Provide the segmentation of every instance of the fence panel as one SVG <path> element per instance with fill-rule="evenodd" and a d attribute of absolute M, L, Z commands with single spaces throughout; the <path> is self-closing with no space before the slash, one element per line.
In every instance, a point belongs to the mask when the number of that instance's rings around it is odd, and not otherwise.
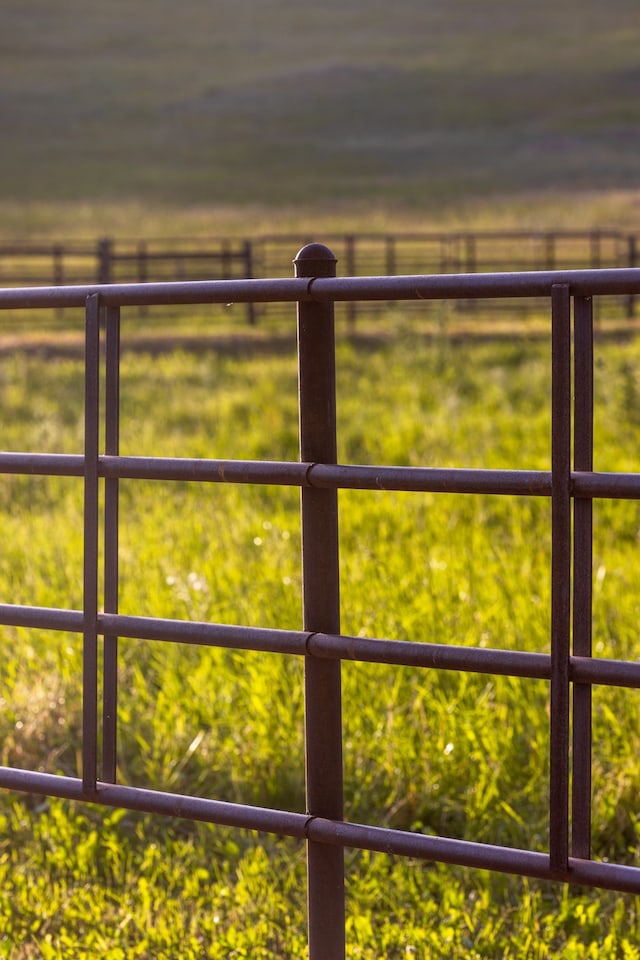
<path fill-rule="evenodd" d="M 7 286 L 97 283 L 176 282 L 215 279 L 247 279 L 255 276 L 288 277 L 291 273 L 291 250 L 313 239 L 296 234 L 272 234 L 249 239 L 227 238 L 170 239 L 150 241 L 102 238 L 94 243 L 79 243 L 5 244 L 0 247 L 0 284 Z M 442 231 L 330 234 L 325 238 L 341 263 L 342 273 L 350 276 L 477 273 L 538 270 L 635 267 L 637 263 L 638 236 L 614 230 L 564 231 L 513 230 L 509 231 Z M 282 318 L 281 305 L 274 303 L 246 304 L 247 321 L 252 325 L 259 319 Z M 635 297 L 618 297 L 608 312 L 622 313 L 629 320 L 635 316 Z M 458 299 L 453 305 L 458 312 L 479 311 L 481 301 Z M 351 301 L 340 307 L 340 315 L 353 322 L 358 312 L 357 302 Z M 532 300 L 521 299 L 510 302 L 509 309 L 532 309 Z"/>
<path fill-rule="evenodd" d="M 85 312 L 85 418 L 83 451 L 73 454 L 0 452 L 0 474 L 80 477 L 84 485 L 84 561 L 82 610 L 0 604 L 1 624 L 72 632 L 84 638 L 82 776 L 77 778 L 9 767 L 0 767 L 0 787 L 181 817 L 298 838 L 307 842 L 309 947 L 311 960 L 340 960 L 345 954 L 343 848 L 352 847 L 556 881 L 640 893 L 640 867 L 590 859 L 592 685 L 640 688 L 640 663 L 594 657 L 591 650 L 592 506 L 594 498 L 640 498 L 640 474 L 593 472 L 593 299 L 602 296 L 633 297 L 640 291 L 639 268 L 491 274 L 334 277 L 335 257 L 326 247 L 314 244 L 298 252 L 294 278 L 0 289 L 0 310 L 24 307 L 79 309 Z M 336 463 L 334 303 L 389 301 L 401 302 L 542 297 L 548 306 L 552 330 L 552 454 L 550 470 L 474 469 Z M 549 841 L 547 853 L 344 821 L 342 810 L 342 732 L 340 698 L 341 660 L 411 666 L 423 670 L 455 670 L 543 680 L 550 686 L 550 736 Z M 551 501 L 552 527 L 550 654 L 341 635 L 339 628 L 338 489 L 535 496 Z M 118 644 L 122 638 L 266 651 L 305 658 L 306 812 L 279 810 L 126 786 L 116 782 Z M 123 456 L 119 452 L 120 307 L 228 303 L 298 303 L 300 458 L 296 461 L 241 461 Z M 125 480 L 180 480 L 191 483 L 272 484 L 301 488 L 303 605 L 301 629 L 284 630 L 126 615 L 118 613 L 118 482 Z M 103 687 L 102 724 L 98 722 L 99 687 Z M 105 403 L 98 392 L 104 366 Z"/>

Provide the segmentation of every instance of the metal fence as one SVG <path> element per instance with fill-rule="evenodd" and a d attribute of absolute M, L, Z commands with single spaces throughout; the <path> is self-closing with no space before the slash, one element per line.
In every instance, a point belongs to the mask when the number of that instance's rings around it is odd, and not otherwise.
<path fill-rule="evenodd" d="M 7 767 L 0 768 L 0 787 L 191 819 L 297 838 L 307 844 L 309 949 L 311 960 L 338 960 L 345 956 L 344 847 L 357 848 L 549 880 L 640 893 L 640 867 L 594 860 L 590 856 L 592 685 L 640 688 L 640 663 L 592 657 L 592 505 L 595 498 L 640 499 L 640 474 L 593 472 L 593 299 L 603 295 L 630 296 L 640 293 L 640 269 L 588 270 L 446 276 L 335 278 L 335 258 L 325 246 L 311 243 L 297 254 L 294 278 L 15 289 L 0 290 L 0 309 L 61 307 L 86 311 L 84 450 L 76 454 L 0 453 L 0 473 L 77 477 L 84 483 L 84 585 L 82 610 L 0 604 L 1 624 L 73 632 L 83 636 L 82 778 Z M 334 303 L 390 300 L 401 301 L 544 297 L 550 313 L 552 347 L 551 470 L 429 468 L 336 464 L 336 424 Z M 548 851 L 540 852 L 348 822 L 343 819 L 341 660 L 406 665 L 428 671 L 464 671 L 547 681 L 550 706 L 550 766 Z M 487 494 L 550 498 L 552 540 L 550 654 L 341 635 L 339 614 L 338 489 Z M 283 811 L 132 787 L 117 783 L 117 673 L 119 641 L 122 637 L 298 655 L 305 662 L 306 811 Z M 119 452 L 120 309 L 127 306 L 206 303 L 298 303 L 298 341 L 300 460 L 294 462 L 242 461 L 120 456 Z M 298 486 L 301 492 L 303 610 L 301 629 L 291 631 L 118 614 L 118 483 L 123 479 Z M 105 398 L 98 393 L 104 375 Z"/>
<path fill-rule="evenodd" d="M 58 285 L 93 282 L 100 284 L 119 282 L 173 281 L 177 280 L 249 278 L 253 275 L 253 245 L 251 241 L 237 240 L 214 240 L 196 241 L 178 240 L 156 241 L 128 241 L 105 237 L 93 242 L 64 241 L 52 243 L 5 243 L 0 246 L 0 281 L 3 285 L 44 284 Z"/>
<path fill-rule="evenodd" d="M 290 276 L 290 253 L 312 238 L 290 234 L 270 234 L 249 239 L 223 238 L 132 240 L 105 237 L 92 242 L 73 242 L 4 244 L 0 246 L 0 283 L 4 285 L 153 282 Z M 512 231 L 443 231 L 330 234 L 326 239 L 341 263 L 345 276 L 463 273 L 587 268 L 592 269 L 634 267 L 639 264 L 640 236 L 616 230 Z M 249 323 L 278 309 L 278 304 L 246 304 Z M 626 317 L 634 317 L 635 303 L 632 296 L 621 300 Z M 476 300 L 459 300 L 457 306 L 468 310 L 478 305 Z M 346 307 L 348 319 L 355 320 L 356 302 L 351 300 Z"/>

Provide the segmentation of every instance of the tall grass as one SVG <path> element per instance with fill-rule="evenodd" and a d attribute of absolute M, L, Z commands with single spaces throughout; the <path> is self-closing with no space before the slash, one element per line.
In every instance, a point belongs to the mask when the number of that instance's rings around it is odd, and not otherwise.
<path fill-rule="evenodd" d="M 8 957 L 304 957 L 304 850 L 292 841 L 6 794 L 0 798 L 0 941 Z M 349 819 L 540 850 L 547 849 L 548 687 L 542 682 L 349 663 L 343 665 L 346 806 Z M 541 651 L 549 650 L 550 504 L 544 499 L 340 492 L 343 633 Z M 122 782 L 304 811 L 301 662 L 294 658 L 122 640 L 119 778 Z M 547 468 L 550 462 L 549 343 L 506 339 L 490 344 L 426 342 L 406 331 L 389 344 L 340 336 L 338 350 L 339 460 L 372 463 Z M 301 603 L 298 493 L 291 490 L 122 481 L 121 611 L 127 613 L 299 628 Z M 349 957 L 638 957 L 638 916 L 635 900 L 366 853 L 347 852 Z M 297 457 L 296 371 L 294 353 L 241 357 L 213 351 L 154 357 L 124 352 L 122 453 L 282 459 Z M 80 643 L 72 636 L 2 627 L 0 726 L 3 763 L 78 774 Z M 2 477 L 0 487 L 4 547 L 0 557 L 0 596 L 10 602 L 81 607 L 81 481 Z M 19 352 L 1 359 L 2 448 L 80 452 L 82 448 L 82 361 L 50 362 Z M 640 829 L 634 799 L 640 779 L 635 693 L 595 691 L 594 842 L 596 856 L 636 862 Z M 638 594 L 634 582 L 640 515 L 637 504 L 596 506 L 594 643 L 599 654 L 633 658 L 637 655 Z M 598 345 L 597 467 L 636 470 L 638 345 Z"/>

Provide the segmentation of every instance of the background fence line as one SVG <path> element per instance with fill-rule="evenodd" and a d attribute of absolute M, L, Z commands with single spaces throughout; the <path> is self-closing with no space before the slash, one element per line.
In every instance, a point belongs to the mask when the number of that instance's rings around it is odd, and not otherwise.
<path fill-rule="evenodd" d="M 590 859 L 592 684 L 640 687 L 640 664 L 591 656 L 591 504 L 595 497 L 640 499 L 640 473 L 593 473 L 593 299 L 599 296 L 635 297 L 640 291 L 640 268 L 427 276 L 336 278 L 334 253 L 320 244 L 309 244 L 295 257 L 296 277 L 285 279 L 94 285 L 0 291 L 0 309 L 65 307 L 85 310 L 85 428 L 82 454 L 0 453 L 0 473 L 78 477 L 84 484 L 84 591 L 81 611 L 0 604 L 0 624 L 74 632 L 84 637 L 82 778 L 1 766 L 0 787 L 216 823 L 294 837 L 307 842 L 309 953 L 311 960 L 343 960 L 345 954 L 344 847 L 352 847 L 537 878 L 640 893 L 640 867 Z M 551 469 L 541 471 L 380 466 L 336 463 L 334 303 L 391 300 L 400 301 L 545 297 L 552 329 Z M 412 666 L 420 669 L 482 672 L 545 680 L 550 689 L 550 736 L 549 841 L 546 853 L 343 821 L 340 662 L 344 659 Z M 339 619 L 338 489 L 395 490 L 543 497 L 552 501 L 550 655 L 341 635 Z M 291 654 L 305 658 L 305 730 L 307 805 L 305 811 L 276 810 L 117 784 L 117 646 L 128 638 Z M 296 462 L 239 461 L 119 456 L 120 307 L 127 306 L 225 302 L 298 303 L 298 332 L 300 457 Z M 301 488 L 303 605 L 301 630 L 291 631 L 118 614 L 118 482 L 122 479 L 179 479 L 195 483 L 280 484 Z M 99 383 L 104 375 L 106 400 L 99 398 Z M 101 724 L 98 703 L 100 687 L 103 691 Z"/>
<path fill-rule="evenodd" d="M 134 240 L 104 237 L 92 242 L 3 243 L 0 247 L 0 286 L 133 283 L 291 276 L 291 251 L 312 239 L 298 234 L 269 234 L 255 238 L 214 238 L 150 240 Z M 640 263 L 640 234 L 614 230 L 569 231 L 514 230 L 508 231 L 368 232 L 353 234 L 328 234 L 326 239 L 340 263 L 344 276 L 412 274 L 444 274 L 637 267 Z M 252 325 L 261 316 L 268 316 L 271 306 L 246 303 L 247 319 Z M 627 296 L 622 305 L 627 318 L 635 317 L 635 297 Z M 358 307 L 352 303 L 347 306 L 347 319 L 355 320 Z M 457 306 L 474 309 L 474 301 Z"/>

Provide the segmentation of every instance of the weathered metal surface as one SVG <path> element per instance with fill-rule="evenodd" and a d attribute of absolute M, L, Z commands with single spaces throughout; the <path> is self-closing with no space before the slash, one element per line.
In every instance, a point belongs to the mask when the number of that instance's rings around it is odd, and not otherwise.
<path fill-rule="evenodd" d="M 549 830 L 550 864 L 553 871 L 566 872 L 569 850 L 569 726 L 570 690 L 569 673 L 571 594 L 571 508 L 570 485 L 571 459 L 571 323 L 569 286 L 563 283 L 553 284 L 551 295 L 552 323 L 552 403 L 551 444 L 552 466 L 552 547 L 551 570 L 551 653 Z"/>
<path fill-rule="evenodd" d="M 573 683 L 573 743 L 572 792 L 572 827 L 571 848 L 573 856 L 589 859 L 591 846 L 591 803 L 592 689 L 590 684 Z M 574 469 L 589 472 L 593 470 L 593 306 L 591 298 L 574 298 Z M 573 652 L 575 656 L 590 658 L 592 654 L 592 573 L 593 505 L 591 499 L 574 497 L 573 578 Z"/>
<path fill-rule="evenodd" d="M 298 304 L 298 347 L 300 460 L 304 462 L 335 463 L 337 457 L 334 304 L 310 301 Z M 305 761 L 307 814 L 340 821 L 343 817 L 342 715 L 340 661 L 307 656 L 305 660 Z M 301 493 L 303 604 L 303 624 L 306 631 L 340 634 L 340 577 L 338 547 L 338 505 L 336 489 L 304 486 Z M 307 853 L 307 879 L 309 960 L 342 960 L 345 956 L 344 848 L 318 843 L 308 836 Z M 295 260 L 296 276 L 304 278 L 335 275 L 336 262 L 330 250 L 320 244 L 312 244 L 300 250 Z"/>

